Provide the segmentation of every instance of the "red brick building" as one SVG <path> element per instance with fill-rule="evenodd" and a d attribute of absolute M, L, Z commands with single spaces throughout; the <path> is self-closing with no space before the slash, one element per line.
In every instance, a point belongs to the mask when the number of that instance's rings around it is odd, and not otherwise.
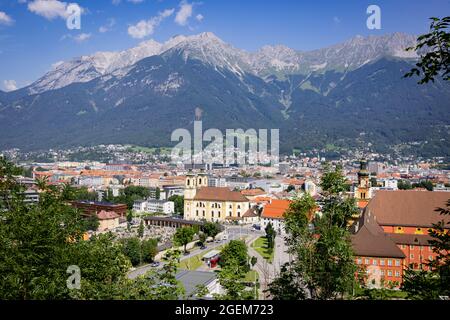
<path fill-rule="evenodd" d="M 367 205 L 358 221 L 352 227 L 352 242 L 356 257 L 357 264 L 365 267 L 368 280 L 379 284 L 380 282 L 395 284 L 400 284 L 406 267 L 411 265 L 415 269 L 426 268 L 425 264 L 436 257 L 429 243 L 430 238 L 427 231 L 432 228 L 432 224 L 442 220 L 449 221 L 448 217 L 442 216 L 434 210 L 439 207 L 444 207 L 450 196 L 449 192 L 409 191 L 378 191 L 375 196 Z"/>

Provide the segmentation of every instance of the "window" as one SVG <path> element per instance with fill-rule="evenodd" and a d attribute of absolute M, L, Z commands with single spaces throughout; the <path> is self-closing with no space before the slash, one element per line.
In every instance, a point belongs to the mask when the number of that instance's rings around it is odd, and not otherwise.
<path fill-rule="evenodd" d="M 399 227 L 395 228 L 395 233 L 403 233 L 403 228 L 402 227 Z"/>
<path fill-rule="evenodd" d="M 434 260 L 433 259 L 433 258 L 430 254 L 428 257 L 429 262 L 430 261 Z"/>
<path fill-rule="evenodd" d="M 205 217 L 205 210 L 203 210 L 203 217 Z"/>
<path fill-rule="evenodd" d="M 395 263 L 396 266 L 400 266 L 400 260 L 396 260 Z"/>
<path fill-rule="evenodd" d="M 200 211 L 196 210 L 196 216 L 199 216 L 199 212 Z"/>
<path fill-rule="evenodd" d="M 388 259 L 388 266 L 392 266 L 392 260 L 390 259 Z"/>
<path fill-rule="evenodd" d="M 383 277 L 385 275 L 385 271 L 384 270 L 380 270 L 380 273 Z"/>
<path fill-rule="evenodd" d="M 399 271 L 395 271 L 395 276 L 398 277 L 400 276 L 400 272 Z"/>
<path fill-rule="evenodd" d="M 231 206 L 230 204 L 229 209 L 232 209 L 232 205 Z"/>
<path fill-rule="evenodd" d="M 388 276 L 392 276 L 392 270 L 388 270 Z"/>
<path fill-rule="evenodd" d="M 406 249 L 406 245 L 402 244 L 401 247 L 402 249 Z"/>
<path fill-rule="evenodd" d="M 410 259 L 414 259 L 414 254 L 410 254 Z"/>
<path fill-rule="evenodd" d="M 214 215 L 214 211 L 211 212 L 211 216 L 213 219 Z"/>
<path fill-rule="evenodd" d="M 357 259 L 357 264 L 362 264 L 362 259 L 360 258 Z"/>
<path fill-rule="evenodd" d="M 366 258 L 365 260 L 365 264 L 368 265 L 370 262 L 370 260 Z"/>
<path fill-rule="evenodd" d="M 410 249 L 413 250 L 414 250 L 414 245 L 410 245 Z"/>
<path fill-rule="evenodd" d="M 377 260 L 375 259 L 373 259 L 373 265 L 376 266 L 377 266 Z"/>

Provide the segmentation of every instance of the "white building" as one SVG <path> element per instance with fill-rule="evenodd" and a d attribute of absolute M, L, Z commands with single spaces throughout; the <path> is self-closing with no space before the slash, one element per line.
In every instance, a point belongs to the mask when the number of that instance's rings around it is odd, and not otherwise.
<path fill-rule="evenodd" d="M 133 210 L 139 213 L 155 213 L 172 214 L 175 212 L 174 207 L 174 202 L 170 201 L 150 199 L 148 200 L 139 200 L 134 202 L 133 206 Z"/>

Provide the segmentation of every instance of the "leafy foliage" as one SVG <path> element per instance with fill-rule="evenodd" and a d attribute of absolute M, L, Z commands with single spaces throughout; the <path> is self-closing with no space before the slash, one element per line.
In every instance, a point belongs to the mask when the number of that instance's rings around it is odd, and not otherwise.
<path fill-rule="evenodd" d="M 191 227 L 181 227 L 183 228 L 178 228 L 175 233 L 173 239 L 175 244 L 180 246 L 184 246 L 184 252 L 187 252 L 186 248 L 187 244 L 193 241 L 193 236 L 194 238 L 195 233 L 194 229 Z"/>
<path fill-rule="evenodd" d="M 422 35 L 417 38 L 418 43 L 415 47 L 411 47 L 406 50 L 420 51 L 421 49 L 425 49 L 427 53 L 420 55 L 420 60 L 413 69 L 405 75 L 405 77 L 420 76 L 423 78 L 417 83 L 422 84 L 427 83 L 430 81 L 434 82 L 436 77 L 439 76 L 448 82 L 450 79 L 450 34 L 449 29 L 450 21 L 450 17 L 445 17 L 441 19 L 434 17 L 430 18 L 431 22 L 429 33 Z"/>
<path fill-rule="evenodd" d="M 2 277 L 0 284 L 0 299 L 173 299 L 177 299 L 182 292 L 182 288 L 175 278 L 177 262 L 176 254 L 170 254 L 162 271 L 132 280 L 126 276 L 131 266 L 130 259 L 123 253 L 124 249 L 122 243 L 118 241 L 109 233 L 92 236 L 88 241 L 82 240 L 86 225 L 79 213 L 73 208 L 67 205 L 62 190 L 55 186 L 49 186 L 43 180 L 38 183 L 41 190 L 39 204 L 30 204 L 23 201 L 23 186 L 17 183 L 14 176 L 19 172 L 15 166 L 0 157 L 0 270 Z M 67 271 L 69 266 L 78 266 L 81 272 L 81 289 L 68 289 L 67 282 L 69 275 Z M 149 251 L 147 244 L 142 247 Z M 147 256 L 154 254 L 150 252 Z"/>
<path fill-rule="evenodd" d="M 317 205 L 312 197 L 306 194 L 292 203 L 285 216 L 286 231 L 288 235 L 286 239 L 289 253 L 294 257 L 293 261 L 288 263 L 283 266 L 280 276 L 269 285 L 269 291 L 275 299 L 309 298 L 316 299 L 334 299 L 341 295 L 351 292 L 355 281 L 355 273 L 357 269 L 354 260 L 347 223 L 351 216 L 356 210 L 354 202 L 344 197 L 345 185 L 345 180 L 339 167 L 332 170 L 326 169 L 321 181 L 323 196 L 321 215 L 312 216 L 317 207 Z"/>

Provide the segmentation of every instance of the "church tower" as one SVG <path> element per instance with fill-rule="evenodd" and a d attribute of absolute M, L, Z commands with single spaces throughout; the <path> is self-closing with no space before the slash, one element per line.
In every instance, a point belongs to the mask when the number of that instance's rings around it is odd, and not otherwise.
<path fill-rule="evenodd" d="M 197 178 L 190 169 L 186 176 L 185 184 L 184 199 L 187 200 L 191 200 L 195 197 L 197 185 Z"/>
<path fill-rule="evenodd" d="M 368 170 L 368 165 L 367 160 L 363 159 L 360 162 L 360 169 L 358 173 L 358 185 L 355 191 L 355 197 L 358 201 L 367 202 L 370 200 L 371 196 L 371 191 L 370 174 Z"/>

